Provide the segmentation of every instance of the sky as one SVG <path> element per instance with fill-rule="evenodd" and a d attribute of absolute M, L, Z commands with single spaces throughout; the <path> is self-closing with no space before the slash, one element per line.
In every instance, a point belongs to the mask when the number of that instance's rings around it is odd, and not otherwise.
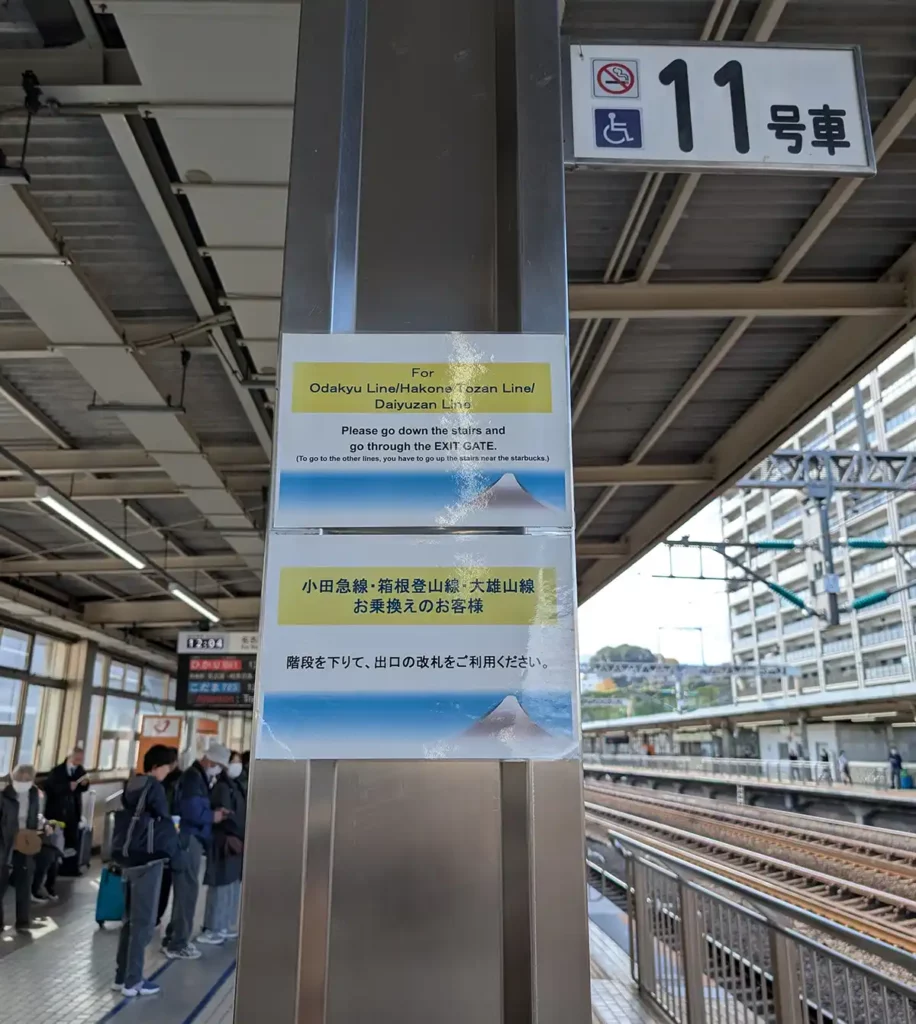
<path fill-rule="evenodd" d="M 669 570 L 668 549 L 659 545 L 582 606 L 578 618 L 578 635 L 580 658 L 586 658 L 602 647 L 627 643 L 642 646 L 684 663 L 698 664 L 702 659 L 711 664 L 731 661 L 725 583 L 721 581 L 676 580 L 652 578 L 657 574 L 678 573 L 688 575 L 700 575 L 699 550 L 684 549 L 673 552 L 673 570 Z M 717 499 L 673 535 L 676 540 L 686 535 L 695 540 L 720 541 L 722 537 Z M 703 572 L 707 575 L 724 576 L 725 563 L 715 552 L 703 552 Z"/>

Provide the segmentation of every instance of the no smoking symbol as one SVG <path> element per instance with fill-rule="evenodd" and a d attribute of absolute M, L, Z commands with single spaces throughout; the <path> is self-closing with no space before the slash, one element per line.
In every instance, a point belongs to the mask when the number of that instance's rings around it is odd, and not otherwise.
<path fill-rule="evenodd" d="M 603 63 L 595 61 L 595 95 L 600 96 L 607 96 L 637 98 L 638 94 L 638 80 L 635 62 L 613 61 Z"/>

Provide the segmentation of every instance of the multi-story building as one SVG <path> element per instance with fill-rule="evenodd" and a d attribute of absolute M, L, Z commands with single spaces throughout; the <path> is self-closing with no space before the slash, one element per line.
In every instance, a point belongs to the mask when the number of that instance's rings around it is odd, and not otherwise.
<path fill-rule="evenodd" d="M 729 586 L 729 609 L 732 649 L 735 662 L 755 663 L 771 661 L 792 665 L 797 672 L 780 678 L 745 677 L 734 680 L 736 701 L 825 692 L 859 690 L 864 698 L 889 684 L 911 684 L 916 697 L 916 651 L 914 647 L 916 604 L 916 570 L 910 569 L 904 557 L 886 550 L 847 549 L 841 542 L 851 538 L 897 539 L 916 543 L 916 492 L 870 493 L 836 493 L 829 506 L 836 571 L 840 578 L 840 607 L 873 592 L 913 583 L 910 589 L 865 609 L 842 613 L 840 626 L 828 627 L 822 619 L 807 615 L 760 583 L 737 577 Z M 916 340 L 911 340 L 860 383 L 869 447 L 878 450 L 916 450 Z M 816 508 L 798 490 L 758 490 L 729 491 L 720 502 L 725 542 L 792 539 L 818 544 L 821 531 Z M 810 605 L 823 609 L 823 556 L 818 546 L 758 553 L 748 562 L 755 570 L 799 595 Z M 852 389 L 782 446 L 785 448 L 858 450 L 860 433 Z M 908 559 L 916 565 L 916 546 Z"/>

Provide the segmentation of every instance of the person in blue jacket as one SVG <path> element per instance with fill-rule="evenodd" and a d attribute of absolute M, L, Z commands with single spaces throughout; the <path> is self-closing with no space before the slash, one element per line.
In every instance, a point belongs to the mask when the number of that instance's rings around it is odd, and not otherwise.
<path fill-rule="evenodd" d="M 170 959 L 192 960 L 200 957 L 200 951 L 191 940 L 191 936 L 199 894 L 201 869 L 204 857 L 210 846 L 213 825 L 221 823 L 226 815 L 224 808 L 214 809 L 211 804 L 210 790 L 214 780 L 229 765 L 231 751 L 220 743 L 211 743 L 206 753 L 183 772 L 177 784 L 173 801 L 173 814 L 179 817 L 179 843 L 184 855 L 182 868 L 173 872 L 173 899 L 171 919 L 167 929 L 164 943 L 166 956 Z"/>
<path fill-rule="evenodd" d="M 143 979 L 145 950 L 153 936 L 164 864 L 170 863 L 174 871 L 180 868 L 181 856 L 176 829 L 170 817 L 168 804 L 162 781 L 171 769 L 173 753 L 164 745 L 154 745 L 144 756 L 144 774 L 132 777 L 126 785 L 122 797 L 122 809 L 116 814 L 112 839 L 112 860 L 120 866 L 125 888 L 124 920 L 118 943 L 115 979 L 112 988 L 129 997 L 155 995 L 160 988 Z"/>

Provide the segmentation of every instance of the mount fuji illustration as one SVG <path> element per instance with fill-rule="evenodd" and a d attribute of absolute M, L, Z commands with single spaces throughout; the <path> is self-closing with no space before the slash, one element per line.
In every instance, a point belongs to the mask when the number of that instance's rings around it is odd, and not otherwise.
<path fill-rule="evenodd" d="M 462 737 L 500 740 L 507 743 L 526 742 L 551 739 L 551 734 L 531 719 L 514 695 L 509 695 L 463 733 Z"/>
<path fill-rule="evenodd" d="M 493 485 L 476 495 L 473 501 L 474 506 L 492 509 L 496 511 L 520 509 L 548 509 L 546 505 L 536 499 L 518 480 L 514 472 L 506 472 Z"/>

